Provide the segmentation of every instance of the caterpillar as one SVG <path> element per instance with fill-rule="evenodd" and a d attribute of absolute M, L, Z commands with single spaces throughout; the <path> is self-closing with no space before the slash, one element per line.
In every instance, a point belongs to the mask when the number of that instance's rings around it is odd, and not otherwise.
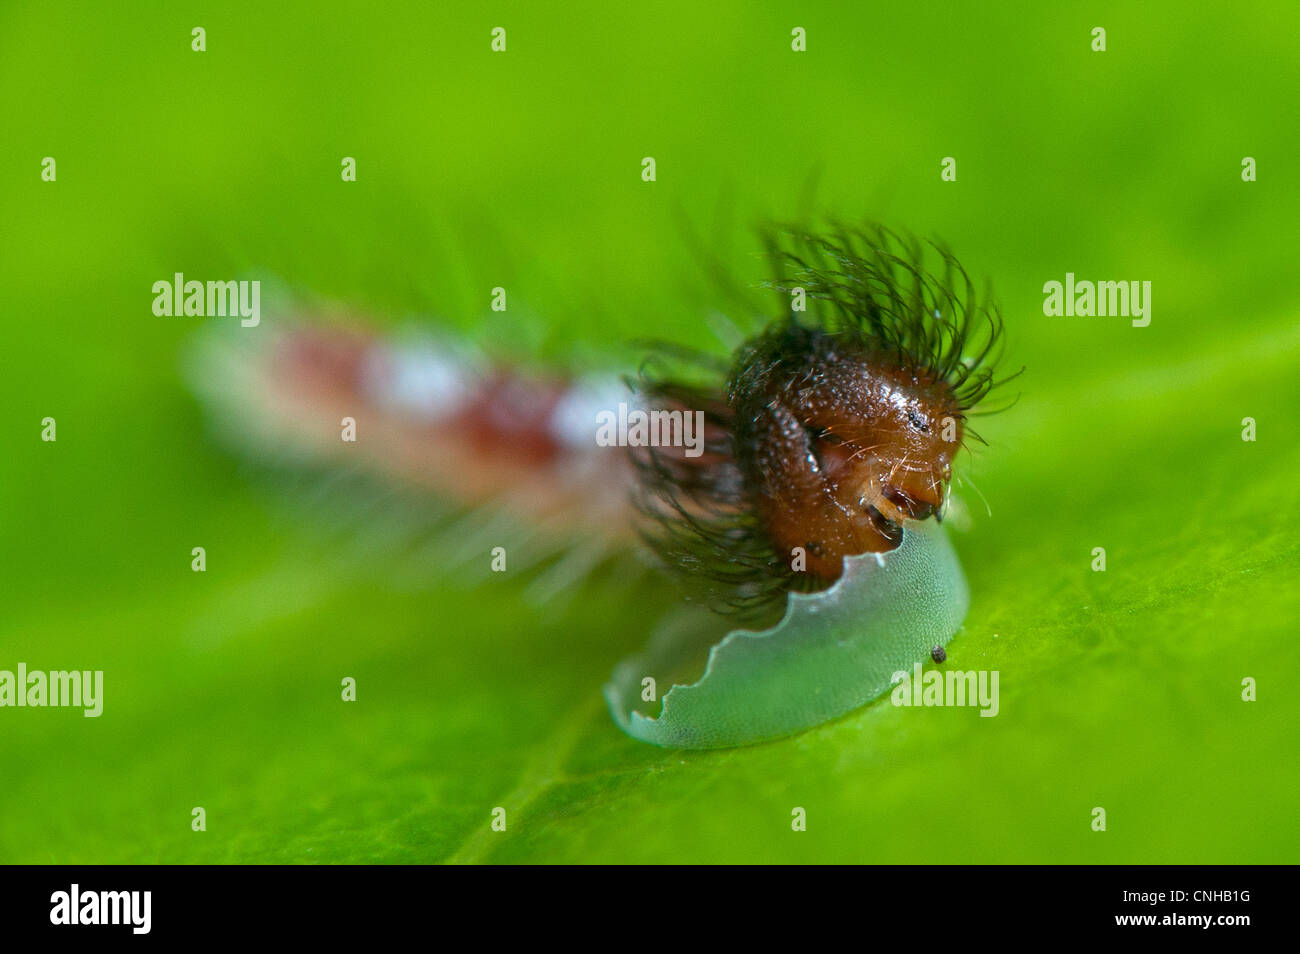
<path fill-rule="evenodd" d="M 694 682 L 676 682 L 679 672 L 697 671 L 701 645 L 664 640 L 618 666 L 604 692 L 616 723 L 638 739 L 678 747 L 732 746 L 792 733 L 849 711 L 887 690 L 889 675 L 939 650 L 961 624 L 969 600 L 964 577 L 942 527 L 956 455 L 975 434 L 968 422 L 988 393 L 1016 375 L 997 377 L 1005 333 L 1000 312 L 944 246 L 904 237 L 881 226 L 833 224 L 822 230 L 772 225 L 763 234 L 776 315 L 727 360 L 672 345 L 655 345 L 638 374 L 572 376 L 499 364 L 437 335 L 381 335 L 354 318 L 330 321 L 300 313 L 272 324 L 257 339 L 206 344 L 190 378 L 244 444 L 307 460 L 343 461 L 467 508 L 492 507 L 516 522 L 581 542 L 590 562 L 642 542 L 691 594 L 739 626 L 720 641 L 709 638 L 704 673 Z M 594 440 L 598 416 L 621 403 L 653 412 L 697 414 L 704 424 L 696 452 L 654 442 L 614 449 Z M 674 682 L 663 698 L 644 688 L 657 674 Z M 366 436 L 349 444 L 338 433 L 345 419 Z"/>

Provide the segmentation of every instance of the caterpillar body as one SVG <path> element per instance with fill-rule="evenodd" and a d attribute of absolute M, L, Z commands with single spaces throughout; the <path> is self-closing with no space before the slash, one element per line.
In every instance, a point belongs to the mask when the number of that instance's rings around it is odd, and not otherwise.
<path fill-rule="evenodd" d="M 654 353 L 636 378 L 536 373 L 498 364 L 436 335 L 384 336 L 355 321 L 282 320 L 256 341 L 208 346 L 191 379 L 247 443 L 313 460 L 360 461 L 374 473 L 467 507 L 495 507 L 523 524 L 555 529 L 600 554 L 645 543 L 690 591 L 743 626 L 710 647 L 703 677 L 648 701 L 636 692 L 648 667 L 666 673 L 681 667 L 681 646 L 621 663 L 605 692 L 615 719 L 629 734 L 660 744 L 688 747 L 742 744 L 793 732 L 841 714 L 886 691 L 882 666 L 907 667 L 949 639 L 965 615 L 967 596 L 959 565 L 941 529 L 955 458 L 970 436 L 969 418 L 987 393 L 1008 379 L 995 377 L 1004 332 L 1000 313 L 945 248 L 901 237 L 879 226 L 835 226 L 821 232 L 785 227 L 766 232 L 771 288 L 780 304 L 775 317 L 727 361 L 671 347 Z M 679 446 L 608 447 L 595 439 L 598 419 L 619 407 L 700 415 L 705 425 L 694 454 Z M 353 421 L 355 441 L 340 439 L 340 422 Z"/>

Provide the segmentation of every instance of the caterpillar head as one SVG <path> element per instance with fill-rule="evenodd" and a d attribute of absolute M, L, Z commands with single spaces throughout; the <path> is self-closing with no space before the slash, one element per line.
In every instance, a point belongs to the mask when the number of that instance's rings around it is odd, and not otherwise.
<path fill-rule="evenodd" d="M 827 581 L 838 577 L 844 556 L 891 550 L 899 544 L 904 521 L 937 515 L 944 502 L 953 458 L 962 438 L 962 410 L 945 381 L 923 366 L 905 364 L 855 338 L 789 323 L 767 333 L 741 355 L 727 391 L 736 417 L 734 457 L 754 497 L 775 550 L 803 563 L 807 572 Z"/>

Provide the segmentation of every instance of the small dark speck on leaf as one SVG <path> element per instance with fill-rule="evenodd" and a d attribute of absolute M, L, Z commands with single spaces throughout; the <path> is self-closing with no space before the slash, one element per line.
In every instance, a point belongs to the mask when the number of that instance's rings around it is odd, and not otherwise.
<path fill-rule="evenodd" d="M 930 655 L 935 663 L 943 663 L 947 658 L 947 653 L 943 646 L 937 645 L 932 648 Z"/>

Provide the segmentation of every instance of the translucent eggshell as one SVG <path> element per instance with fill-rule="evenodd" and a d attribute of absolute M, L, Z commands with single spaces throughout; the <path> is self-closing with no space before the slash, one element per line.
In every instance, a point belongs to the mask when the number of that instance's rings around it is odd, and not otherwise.
<path fill-rule="evenodd" d="M 909 524 L 899 548 L 884 555 L 869 554 L 845 559 L 845 573 L 835 585 L 819 594 L 791 594 L 785 617 L 776 626 L 760 632 L 733 630 L 709 650 L 704 675 L 692 685 L 673 685 L 663 698 L 660 714 L 653 718 L 639 711 L 643 678 L 669 670 L 681 660 L 670 658 L 681 649 L 654 647 L 619 664 L 604 691 L 612 715 L 621 728 L 636 739 L 666 747 L 697 749 L 737 746 L 790 735 L 846 714 L 889 691 L 893 674 L 927 659 L 933 646 L 946 644 L 961 625 L 969 607 L 968 587 L 958 559 L 942 526 L 932 521 Z"/>

